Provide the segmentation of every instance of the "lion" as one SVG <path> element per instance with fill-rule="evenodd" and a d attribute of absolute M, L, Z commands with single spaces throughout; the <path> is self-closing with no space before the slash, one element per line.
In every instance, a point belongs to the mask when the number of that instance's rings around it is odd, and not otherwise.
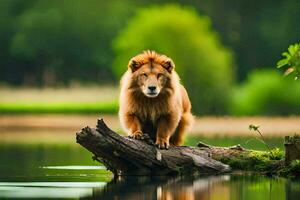
<path fill-rule="evenodd" d="M 191 104 L 186 89 L 180 83 L 179 75 L 174 70 L 175 66 L 173 61 L 167 56 L 158 54 L 154 51 L 147 50 L 131 59 L 128 65 L 128 69 L 121 78 L 120 85 L 121 87 L 119 105 L 119 118 L 122 126 L 131 138 L 139 139 L 143 137 L 143 133 L 147 133 L 155 142 L 160 149 L 168 149 L 170 144 L 178 146 L 183 142 L 184 133 L 188 131 L 193 121 L 193 116 L 191 113 Z"/>

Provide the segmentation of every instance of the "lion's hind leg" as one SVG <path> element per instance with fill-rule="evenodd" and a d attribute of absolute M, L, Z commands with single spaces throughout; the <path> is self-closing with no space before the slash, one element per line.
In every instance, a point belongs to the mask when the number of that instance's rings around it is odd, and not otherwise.
<path fill-rule="evenodd" d="M 172 135 L 170 139 L 170 143 L 176 146 L 178 146 L 182 144 L 183 142 L 185 133 L 190 130 L 191 126 L 192 125 L 194 120 L 192 114 L 188 112 L 183 114 L 179 123 L 174 134 Z"/>

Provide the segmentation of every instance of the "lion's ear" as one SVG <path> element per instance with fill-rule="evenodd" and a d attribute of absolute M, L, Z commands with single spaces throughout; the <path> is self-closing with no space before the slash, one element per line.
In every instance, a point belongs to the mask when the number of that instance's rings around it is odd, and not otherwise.
<path fill-rule="evenodd" d="M 172 71 L 175 67 L 175 65 L 172 60 L 168 60 L 162 64 L 162 65 L 170 74 Z"/>
<path fill-rule="evenodd" d="M 131 68 L 132 72 L 134 72 L 140 68 L 140 64 L 136 61 L 133 59 L 132 58 L 129 62 L 129 63 L 128 67 Z"/>

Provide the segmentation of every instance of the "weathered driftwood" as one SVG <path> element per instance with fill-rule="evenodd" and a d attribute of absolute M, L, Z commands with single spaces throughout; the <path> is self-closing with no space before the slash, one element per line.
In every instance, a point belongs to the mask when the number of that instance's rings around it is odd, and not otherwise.
<path fill-rule="evenodd" d="M 284 159 L 283 152 L 275 148 L 272 152 L 266 151 L 255 151 L 245 149 L 238 145 L 231 147 L 214 147 L 200 142 L 197 147 L 181 146 L 180 147 L 172 146 L 167 150 L 158 149 L 151 138 L 145 133 L 143 139 L 138 140 L 122 136 L 108 128 L 102 119 L 98 120 L 96 129 L 88 127 L 83 128 L 76 136 L 77 142 L 85 148 L 94 154 L 93 159 L 98 161 L 105 165 L 107 169 L 113 172 L 115 176 L 142 175 L 150 176 L 161 175 L 186 175 L 217 174 L 230 172 L 231 169 L 236 170 L 249 171 L 261 173 L 269 175 L 275 175 L 293 177 L 300 177 L 300 166 L 299 157 L 299 136 L 295 136 L 291 138 L 286 138 L 285 146 L 286 148 L 286 162 Z"/>
<path fill-rule="evenodd" d="M 115 176 L 124 175 L 159 175 L 198 174 L 213 174 L 229 172 L 231 167 L 216 160 L 221 160 L 225 158 L 230 158 L 244 154 L 249 151 L 239 146 L 229 147 L 231 148 L 211 147 L 202 143 L 199 143 L 198 147 L 180 146 L 181 147 L 172 146 L 167 150 L 159 149 L 156 147 L 151 139 L 145 135 L 144 139 L 138 140 L 122 136 L 109 129 L 102 119 L 98 120 L 97 128 L 95 129 L 88 127 L 83 128 L 77 135 L 77 142 L 94 154 L 94 159 L 104 164 L 109 170 L 113 172 Z"/>

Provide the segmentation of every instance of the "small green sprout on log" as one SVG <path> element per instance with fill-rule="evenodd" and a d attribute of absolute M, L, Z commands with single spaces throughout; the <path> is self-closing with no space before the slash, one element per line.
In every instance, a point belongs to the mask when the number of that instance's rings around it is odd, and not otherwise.
<path fill-rule="evenodd" d="M 287 52 L 282 53 L 282 55 L 284 58 L 278 61 L 277 64 L 277 68 L 285 67 L 287 68 L 284 73 L 284 76 L 287 76 L 291 74 L 295 76 L 294 79 L 296 80 L 299 78 L 300 74 L 300 43 L 295 43 L 297 44 L 291 45 L 289 46 Z"/>
<path fill-rule="evenodd" d="M 270 147 L 266 142 L 266 141 L 259 129 L 259 126 L 258 125 L 250 124 L 249 126 L 249 130 L 252 131 L 252 130 L 256 132 L 260 135 L 261 139 L 261 140 L 266 146 L 272 157 L 275 158 L 275 156 L 274 156 Z"/>

